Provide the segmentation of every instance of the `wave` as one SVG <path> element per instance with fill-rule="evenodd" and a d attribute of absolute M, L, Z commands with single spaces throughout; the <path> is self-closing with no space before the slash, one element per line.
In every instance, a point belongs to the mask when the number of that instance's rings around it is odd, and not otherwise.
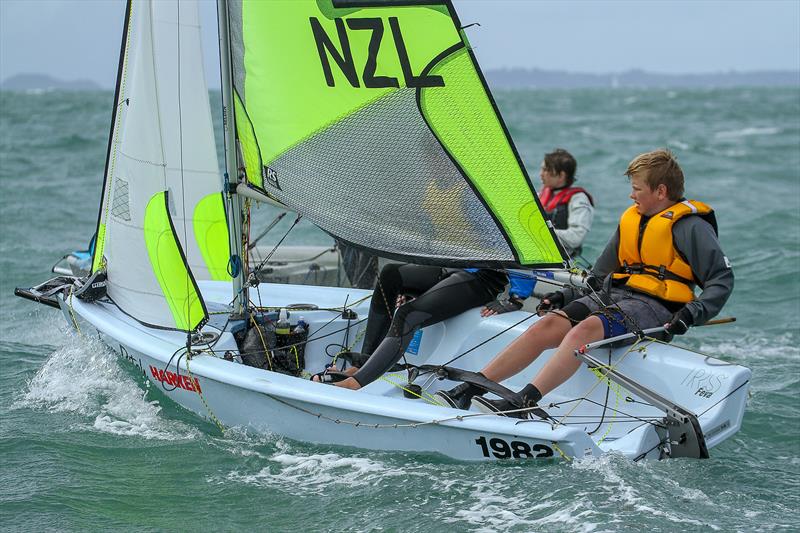
<path fill-rule="evenodd" d="M 715 133 L 715 137 L 720 138 L 730 138 L 751 136 L 758 135 L 774 135 L 780 133 L 781 129 L 777 127 L 748 127 L 743 129 L 735 130 L 723 131 Z"/>
<path fill-rule="evenodd" d="M 72 413 L 76 415 L 74 429 L 169 441 L 195 439 L 201 434 L 198 429 L 173 420 L 166 420 L 160 414 L 162 408 L 158 401 L 146 399 L 147 394 L 131 376 L 120 367 L 117 356 L 98 340 L 77 335 L 69 335 L 65 345 L 55 350 L 27 385 L 27 389 L 12 403 L 12 409 L 42 409 L 55 413 Z"/>

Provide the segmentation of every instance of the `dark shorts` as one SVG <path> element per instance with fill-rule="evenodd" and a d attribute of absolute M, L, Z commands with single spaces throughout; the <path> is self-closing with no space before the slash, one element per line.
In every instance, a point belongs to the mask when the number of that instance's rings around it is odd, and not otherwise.
<path fill-rule="evenodd" d="M 592 315 L 598 316 L 603 323 L 605 339 L 628 333 L 664 325 L 671 319 L 672 313 L 661 301 L 647 295 L 623 288 L 612 288 L 610 293 L 601 292 L 596 295 L 585 296 L 567 304 L 561 311 L 575 324 Z"/>

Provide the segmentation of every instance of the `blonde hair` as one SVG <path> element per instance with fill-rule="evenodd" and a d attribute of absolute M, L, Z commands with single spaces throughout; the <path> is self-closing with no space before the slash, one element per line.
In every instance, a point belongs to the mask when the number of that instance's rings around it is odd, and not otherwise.
<path fill-rule="evenodd" d="M 636 176 L 641 177 L 651 190 L 655 190 L 661 184 L 665 185 L 669 199 L 675 201 L 682 200 L 684 193 L 684 174 L 673 153 L 666 149 L 659 149 L 638 155 L 630 162 L 625 173 L 629 178 Z"/>

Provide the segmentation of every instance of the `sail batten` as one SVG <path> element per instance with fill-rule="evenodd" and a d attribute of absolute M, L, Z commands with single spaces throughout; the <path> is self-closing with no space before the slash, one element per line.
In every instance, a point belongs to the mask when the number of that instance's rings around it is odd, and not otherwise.
<path fill-rule="evenodd" d="M 546 223 L 534 191 L 460 29 L 451 4 L 446 1 L 341 2 L 329 0 L 277 0 L 269 2 L 234 0 L 228 2 L 237 129 L 249 184 L 291 208 L 326 231 L 354 245 L 380 254 L 410 261 L 457 266 L 561 266 L 565 260 L 551 228 Z"/>

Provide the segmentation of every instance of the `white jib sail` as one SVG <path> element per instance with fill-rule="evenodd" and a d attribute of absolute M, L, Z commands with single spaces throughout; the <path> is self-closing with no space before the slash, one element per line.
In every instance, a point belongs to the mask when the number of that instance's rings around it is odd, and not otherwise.
<path fill-rule="evenodd" d="M 222 220 L 213 221 L 223 225 L 221 187 L 200 44 L 199 18 L 196 2 L 171 0 L 131 1 L 128 35 L 119 92 L 117 115 L 106 179 L 106 192 L 99 222 L 106 235 L 97 242 L 108 272 L 108 294 L 125 312 L 144 323 L 162 327 L 192 329 L 200 319 L 196 306 L 201 300 L 192 278 L 212 279 L 201 248 L 208 242 L 198 242 L 194 220 L 199 205 L 207 198 L 217 203 L 215 209 L 205 209 Z M 223 252 L 227 259 L 227 238 L 225 234 Z M 165 217 L 165 199 L 169 216 Z M 154 227 L 153 218 L 161 221 Z"/>

